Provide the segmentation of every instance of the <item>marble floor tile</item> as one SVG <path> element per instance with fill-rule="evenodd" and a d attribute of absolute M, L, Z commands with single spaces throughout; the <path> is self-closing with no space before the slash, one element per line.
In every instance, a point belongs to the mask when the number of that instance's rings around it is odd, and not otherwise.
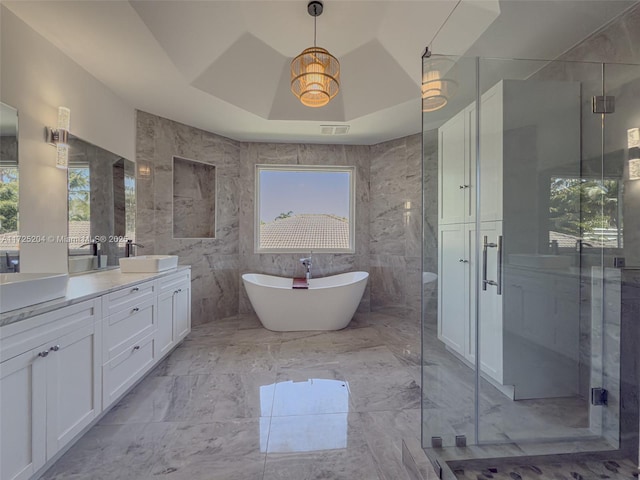
<path fill-rule="evenodd" d="M 357 414 L 339 414 L 272 417 L 268 445 L 264 479 L 275 480 L 314 480 L 327 479 L 336 480 L 369 479 L 374 480 L 381 479 L 375 460 L 367 444 L 362 422 Z"/>
<path fill-rule="evenodd" d="M 302 454 L 268 454 L 265 466 L 263 480 L 353 480 L 357 479 L 376 480 L 383 480 L 376 468 L 375 460 L 365 444 L 364 446 L 350 449 L 331 450 Z"/>
<path fill-rule="evenodd" d="M 101 479 L 144 478 L 148 476 L 159 455 L 159 451 L 167 436 L 171 435 L 175 428 L 175 424 L 159 423 L 149 423 L 147 424 L 110 425 L 98 425 L 94 427 L 42 476 L 41 480 L 82 479 Z"/>
<path fill-rule="evenodd" d="M 244 373 L 271 372 L 275 373 L 278 355 L 280 350 L 280 344 L 262 344 L 248 345 L 229 345 L 225 350 L 221 356 L 217 366 L 217 371 L 221 373 Z"/>
<path fill-rule="evenodd" d="M 175 388 L 176 376 L 150 376 L 135 387 L 110 410 L 100 421 L 100 425 L 122 425 L 140 423 L 160 422 L 166 417 Z"/>
<path fill-rule="evenodd" d="M 402 438 L 420 439 L 422 420 L 427 436 L 442 436 L 447 444 L 453 444 L 457 435 L 474 436 L 475 415 L 474 402 L 475 375 L 471 368 L 447 351 L 431 326 L 426 327 L 424 362 L 421 368 L 420 327 L 415 320 L 386 311 L 358 314 L 355 324 L 337 332 L 272 332 L 262 328 L 255 315 L 241 315 L 194 327 L 191 334 L 46 473 L 44 479 L 86 479 L 273 480 L 406 480 L 401 454 Z M 537 400 L 513 402 L 486 382 L 482 382 L 480 413 L 481 435 L 503 443 L 490 447 L 471 446 L 465 449 L 442 449 L 443 460 L 462 460 L 470 455 L 480 458 L 547 453 L 539 444 L 527 443 L 527 435 L 543 432 L 562 438 L 563 433 L 584 431 L 587 420 L 582 399 Z M 567 448 L 589 449 L 589 438 L 566 443 Z M 600 475 L 609 475 L 602 465 L 589 467 Z M 420 409 L 421 383 L 424 408 L 422 419 Z"/>
<path fill-rule="evenodd" d="M 149 472 L 153 478 L 189 480 L 203 479 L 212 480 L 260 480 L 263 475 L 269 418 L 260 419 L 242 419 L 211 423 L 175 423 L 174 429 L 164 438 L 164 442 L 157 448 L 155 461 Z"/>
<path fill-rule="evenodd" d="M 221 373 L 210 375 L 193 375 L 176 377 L 162 421 L 208 421 L 239 418 L 254 418 L 271 415 L 275 377 L 275 373 L 261 372 L 256 374 L 240 373 Z"/>
<path fill-rule="evenodd" d="M 403 478 L 406 473 L 402 460 L 402 439 L 414 438 L 415 426 L 420 423 L 420 409 L 411 409 L 398 411 L 394 410 L 388 411 L 381 411 L 360 413 L 359 417 L 362 422 L 366 440 L 382 478 L 386 480 L 394 480 Z"/>
<path fill-rule="evenodd" d="M 355 411 L 359 412 L 414 409 L 420 408 L 420 400 L 421 394 L 419 385 L 411 375 L 402 369 L 388 369 L 380 372 L 375 377 L 369 374 L 356 374 L 348 373 L 346 377 L 352 397 Z"/>
<path fill-rule="evenodd" d="M 198 345 L 182 345 L 173 352 L 154 369 L 152 375 L 161 376 L 169 376 L 192 375 L 214 373 L 214 369 L 227 345 L 210 345 L 206 346 Z"/>

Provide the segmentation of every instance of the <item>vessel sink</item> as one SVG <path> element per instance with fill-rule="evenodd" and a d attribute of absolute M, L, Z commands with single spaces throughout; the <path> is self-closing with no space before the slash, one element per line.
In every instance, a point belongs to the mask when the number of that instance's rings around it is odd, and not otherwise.
<path fill-rule="evenodd" d="M 508 258 L 511 265 L 539 268 L 563 269 L 571 266 L 572 261 L 572 257 L 567 255 L 535 254 L 510 254 Z"/>
<path fill-rule="evenodd" d="M 5 274 L 0 274 L 0 313 L 2 313 L 26 307 L 65 296 L 68 278 L 68 274 L 49 274 L 27 273 L 9 273 Z"/>
<path fill-rule="evenodd" d="M 140 255 L 142 256 L 128 257 L 124 257 L 119 259 L 120 268 L 123 273 L 150 273 L 163 271 L 177 267 L 178 256 L 174 255 Z"/>

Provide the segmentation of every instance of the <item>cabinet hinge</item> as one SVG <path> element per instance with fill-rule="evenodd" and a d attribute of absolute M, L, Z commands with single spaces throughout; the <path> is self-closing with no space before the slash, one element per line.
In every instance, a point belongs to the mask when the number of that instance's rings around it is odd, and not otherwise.
<path fill-rule="evenodd" d="M 595 406 L 606 406 L 608 403 L 608 391 L 603 388 L 591 388 L 591 404 Z"/>
<path fill-rule="evenodd" d="M 615 112 L 615 96 L 592 96 L 592 107 L 593 113 L 598 114 L 609 114 Z"/>

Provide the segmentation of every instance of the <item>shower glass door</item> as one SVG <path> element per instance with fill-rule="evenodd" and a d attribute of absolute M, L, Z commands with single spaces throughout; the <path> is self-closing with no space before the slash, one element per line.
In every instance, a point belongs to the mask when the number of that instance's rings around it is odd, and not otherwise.
<path fill-rule="evenodd" d="M 478 402 L 479 416 L 477 438 L 479 444 L 511 443 L 526 454 L 555 453 L 566 441 L 594 442 L 592 450 L 601 450 L 600 436 L 590 428 L 591 350 L 599 348 L 591 343 L 592 322 L 602 323 L 600 315 L 593 318 L 590 299 L 592 269 L 601 266 L 601 245 L 592 239 L 601 221 L 599 189 L 603 176 L 597 168 L 587 174 L 586 163 L 602 164 L 602 115 L 592 112 L 593 97 L 602 96 L 603 78 L 601 64 L 482 59 L 479 63 L 479 151 L 478 160 L 479 194 L 477 213 L 478 294 L 476 308 L 479 337 Z M 593 250 L 594 257 L 587 267 L 584 259 L 586 244 Z"/>
<path fill-rule="evenodd" d="M 448 459 L 545 454 L 616 449 L 620 447 L 620 268 L 613 268 L 615 259 L 634 254 L 624 247 L 623 213 L 631 206 L 633 181 L 629 177 L 634 125 L 639 128 L 638 66 L 575 62 L 514 60 L 435 56 L 423 61 L 423 166 L 424 191 L 423 300 L 423 446 Z M 448 96 L 446 105 L 438 109 L 433 79 Z M 615 113 L 599 113 L 612 107 L 606 102 L 615 95 Z"/>

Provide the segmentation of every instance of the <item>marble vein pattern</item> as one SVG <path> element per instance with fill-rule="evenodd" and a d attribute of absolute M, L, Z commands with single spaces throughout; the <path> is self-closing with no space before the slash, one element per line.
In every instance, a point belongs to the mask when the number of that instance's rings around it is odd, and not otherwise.
<path fill-rule="evenodd" d="M 408 480 L 401 456 L 402 438 L 419 438 L 420 413 L 419 360 L 403 352 L 419 350 L 419 324 L 413 319 L 374 312 L 358 315 L 345 330 L 330 332 L 274 332 L 264 329 L 253 314 L 239 315 L 193 327 L 192 334 L 135 387 L 54 465 L 43 475 L 42 479 L 109 479 L 270 480 Z"/>
<path fill-rule="evenodd" d="M 346 165 L 356 167 L 356 183 L 355 254 L 315 254 L 314 276 L 324 276 L 356 270 L 369 271 L 372 277 L 357 311 L 392 307 L 405 308 L 417 318 L 420 304 L 419 293 L 415 291 L 419 280 L 422 221 L 421 208 L 421 135 L 415 135 L 373 146 L 252 143 L 238 142 L 138 110 L 136 160 L 142 170 L 138 169 L 138 218 L 135 238 L 146 247 L 140 254 L 177 254 L 180 258 L 179 263 L 192 265 L 192 321 L 194 325 L 215 321 L 240 313 L 253 312 L 241 282 L 241 274 L 249 272 L 291 277 L 301 274 L 300 254 L 258 254 L 254 253 L 255 164 L 326 165 Z M 176 204 L 171 193 L 174 186 L 173 157 L 215 167 L 215 238 L 176 238 L 187 235 L 181 232 L 207 223 L 193 218 L 189 202 L 200 197 L 201 186 L 178 181 L 183 187 Z M 197 217 L 210 217 L 212 212 L 205 212 Z"/>

